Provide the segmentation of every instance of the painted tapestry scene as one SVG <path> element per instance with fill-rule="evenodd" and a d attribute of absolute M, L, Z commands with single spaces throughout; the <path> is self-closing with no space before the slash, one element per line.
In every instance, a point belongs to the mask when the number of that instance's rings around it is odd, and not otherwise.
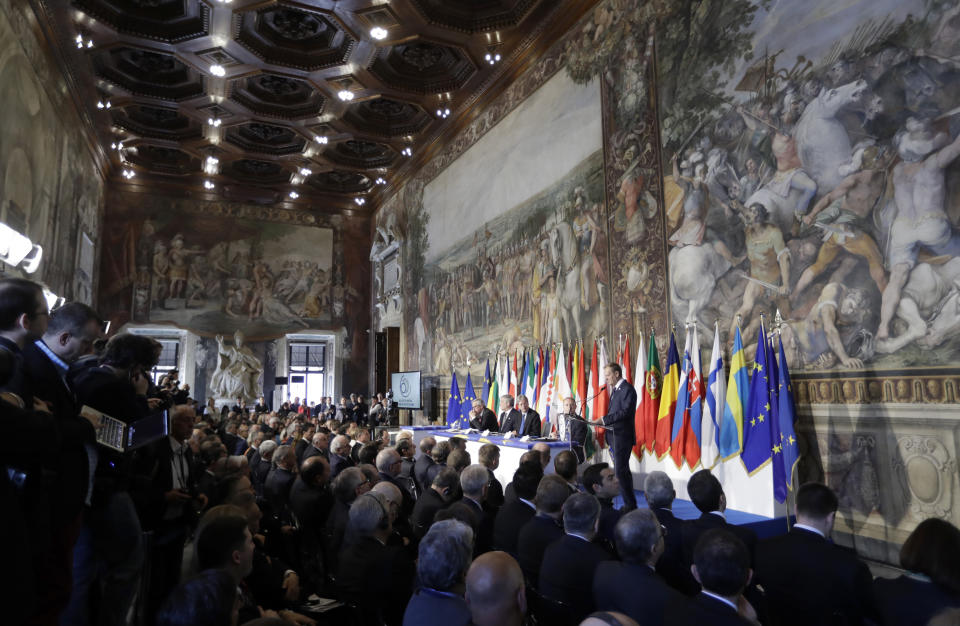
<path fill-rule="evenodd" d="M 754 341 L 761 313 L 781 312 L 792 369 L 885 369 L 942 366 L 960 361 L 960 168 L 960 7 L 954 2 L 885 0 L 792 2 L 737 0 L 684 4 L 691 10 L 657 33 L 657 63 L 671 307 L 675 323 L 697 321 L 710 339 L 717 319 L 725 340 L 740 317 L 745 341 Z"/>
<path fill-rule="evenodd" d="M 423 207 L 408 217 L 407 277 L 416 282 L 413 291 L 418 310 L 413 321 L 411 362 L 424 371 L 448 376 L 451 370 L 482 374 L 486 359 L 525 347 L 596 337 L 606 332 L 609 316 L 608 266 L 603 204 L 603 167 L 599 88 L 596 81 L 575 85 L 566 73 L 558 73 L 423 188 L 415 202 Z M 458 180 L 454 193 L 450 180 Z"/>
<path fill-rule="evenodd" d="M 220 333 L 225 328 L 240 330 L 250 339 L 275 337 L 295 329 L 322 326 L 344 315 L 343 287 L 333 289 L 333 229 L 234 219 L 226 229 L 223 219 L 200 215 L 183 216 L 160 210 L 146 213 L 132 212 L 111 218 L 118 240 L 103 257 L 106 294 L 130 299 L 131 319 L 115 320 L 174 324 L 200 334 Z"/>

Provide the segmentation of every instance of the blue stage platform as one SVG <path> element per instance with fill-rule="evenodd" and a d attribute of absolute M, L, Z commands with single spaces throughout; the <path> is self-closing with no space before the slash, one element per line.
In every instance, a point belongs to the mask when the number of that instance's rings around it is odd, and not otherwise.
<path fill-rule="evenodd" d="M 788 530 L 787 517 L 770 518 L 731 509 L 726 509 L 725 515 L 728 522 L 734 525 L 747 527 L 753 530 L 757 535 L 761 539 L 786 533 Z M 673 504 L 672 509 L 676 518 L 687 520 L 700 517 L 701 513 L 691 501 L 676 499 Z M 647 503 L 642 492 L 635 490 L 635 495 L 639 507 L 646 507 Z M 614 501 L 614 506 L 619 509 L 622 505 L 622 497 L 618 496 Z M 791 516 L 790 524 L 795 523 Z"/>

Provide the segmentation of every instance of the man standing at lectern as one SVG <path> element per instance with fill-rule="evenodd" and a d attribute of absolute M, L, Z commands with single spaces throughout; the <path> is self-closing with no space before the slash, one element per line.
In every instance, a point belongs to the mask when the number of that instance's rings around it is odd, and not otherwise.
<path fill-rule="evenodd" d="M 624 504 L 623 508 L 625 512 L 637 508 L 633 487 L 632 475 L 629 465 L 632 447 L 635 443 L 635 433 L 634 420 L 637 397 L 634 387 L 622 377 L 621 367 L 615 363 L 610 363 L 604 369 L 605 384 L 610 394 L 608 413 L 602 419 L 603 425 L 613 427 L 613 456 L 616 475 L 619 481 Z"/>

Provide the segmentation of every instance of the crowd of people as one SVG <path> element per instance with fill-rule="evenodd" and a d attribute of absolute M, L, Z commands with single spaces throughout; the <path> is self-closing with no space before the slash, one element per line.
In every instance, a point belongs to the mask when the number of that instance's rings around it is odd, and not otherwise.
<path fill-rule="evenodd" d="M 140 624 L 161 626 L 261 624 L 453 625 L 586 624 L 881 624 L 957 624 L 960 612 L 960 530 L 942 519 L 926 519 L 907 539 L 900 553 L 904 576 L 874 580 L 856 553 L 831 542 L 838 498 L 827 486 L 813 482 L 798 487 L 795 523 L 789 533 L 761 540 L 749 529 L 726 523 L 726 498 L 719 480 L 706 469 L 694 473 L 686 488 L 701 517 L 684 521 L 673 516 L 674 487 L 666 473 L 652 472 L 644 480 L 645 507 L 614 506 L 621 489 L 617 473 L 605 463 L 586 464 L 570 449 L 555 454 L 541 441 L 523 455 L 508 485 L 497 480 L 500 447 L 487 442 L 472 457 L 463 438 L 424 438 L 415 444 L 412 432 L 377 429 L 388 409 L 373 412 L 359 396 L 305 406 L 297 399 L 271 411 L 262 397 L 254 407 L 198 408 L 172 371 L 155 386 L 148 375 L 160 355 L 160 345 L 151 338 L 123 332 L 105 340 L 103 323 L 91 307 L 73 302 L 49 312 L 40 286 L 24 279 L 0 279 L 0 415 L 8 435 L 0 452 L 6 471 L 0 474 L 4 510 L 0 531 L 6 540 L 5 571 L 16 573 L 4 585 L 4 624 Z M 170 434 L 131 452 L 97 445 L 93 424 L 80 416 L 83 405 L 130 422 L 165 408 Z"/>

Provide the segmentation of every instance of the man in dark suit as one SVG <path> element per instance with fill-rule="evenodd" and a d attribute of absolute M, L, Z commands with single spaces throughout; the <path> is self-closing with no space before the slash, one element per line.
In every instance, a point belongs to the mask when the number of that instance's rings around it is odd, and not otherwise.
<path fill-rule="evenodd" d="M 752 565 L 756 551 L 757 537 L 752 530 L 727 523 L 724 513 L 726 506 L 725 495 L 718 479 L 705 469 L 694 473 L 689 480 L 687 487 L 690 499 L 701 512 L 700 518 L 686 521 L 682 527 L 682 550 L 687 567 L 693 563 L 693 554 L 700 536 L 710 529 L 721 528 L 726 529 L 740 539 L 746 547 Z"/>
<path fill-rule="evenodd" d="M 595 496 L 599 501 L 601 508 L 598 531 L 599 538 L 612 548 L 615 541 L 614 531 L 617 523 L 625 511 L 621 509 L 615 509 L 613 505 L 613 499 L 620 491 L 619 480 L 607 463 L 597 463 L 586 468 L 583 473 L 583 484 L 586 492 Z"/>
<path fill-rule="evenodd" d="M 873 581 L 867 566 L 858 559 L 855 552 L 830 542 L 830 538 L 839 501 L 831 488 L 819 483 L 807 483 L 799 487 L 796 497 L 796 522 L 789 533 L 764 540 L 758 546 L 756 556 L 756 582 L 766 591 L 770 615 L 776 624 L 785 625 L 840 623 L 859 624 L 868 619 L 877 620 L 873 597 Z"/>
<path fill-rule="evenodd" d="M 302 570 L 308 586 L 322 584 L 324 571 L 322 560 L 326 522 L 334 503 L 333 496 L 328 484 L 330 472 L 328 462 L 321 456 L 317 455 L 304 460 L 300 471 L 290 490 L 289 499 L 290 508 L 299 523 L 300 535 L 300 552 L 302 556 Z"/>
<path fill-rule="evenodd" d="M 195 522 L 195 513 L 207 504 L 206 498 L 197 492 L 197 480 L 192 452 L 187 441 L 191 434 L 196 417 L 193 407 L 178 405 L 170 411 L 170 435 L 150 445 L 138 456 L 136 473 L 150 482 L 148 487 L 136 490 L 134 494 L 144 531 L 153 531 L 154 540 L 151 547 L 151 583 L 146 605 L 148 615 L 154 615 L 163 601 L 179 580 L 184 544 Z"/>
<path fill-rule="evenodd" d="M 584 445 L 586 440 L 588 426 L 581 416 L 576 413 L 576 401 L 572 396 L 563 399 L 564 413 L 558 416 L 558 420 L 565 420 L 566 437 L 569 441 L 571 445 L 571 449 L 577 457 L 578 464 L 584 463 L 585 459 Z"/>
<path fill-rule="evenodd" d="M 433 522 L 436 512 L 444 508 L 455 499 L 458 493 L 459 477 L 455 471 L 449 468 L 443 468 L 434 479 L 429 488 L 425 490 L 414 506 L 410 519 L 414 535 L 418 539 L 424 536 Z"/>
<path fill-rule="evenodd" d="M 539 437 L 541 433 L 541 420 L 539 414 L 530 408 L 528 399 L 524 395 L 520 395 L 517 400 L 517 409 L 520 415 L 519 421 L 514 420 L 516 424 L 515 435 L 522 436 Z"/>
<path fill-rule="evenodd" d="M 462 595 L 462 584 L 471 562 L 472 534 L 468 526 L 456 520 L 443 520 L 434 524 L 418 546 L 417 575 L 420 588 L 411 599 L 404 615 L 403 623 L 408 625 L 439 624 L 454 626 L 469 624 L 471 617 L 470 612 Z"/>
<path fill-rule="evenodd" d="M 329 463 L 329 450 L 330 436 L 328 432 L 318 431 L 313 436 L 310 445 L 308 445 L 303 453 L 300 463 L 301 466 L 308 459 L 314 456 L 321 456 Z"/>
<path fill-rule="evenodd" d="M 621 367 L 615 363 L 610 363 L 604 369 L 605 383 L 610 396 L 608 411 L 602 420 L 603 425 L 613 427 L 613 453 L 615 472 L 620 484 L 621 493 L 626 511 L 632 510 L 637 506 L 633 488 L 633 479 L 629 464 L 632 449 L 635 444 L 635 429 L 634 425 L 637 397 L 634 387 L 623 378 Z"/>
<path fill-rule="evenodd" d="M 413 511 L 416 500 L 409 484 L 400 478 L 400 473 L 402 466 L 402 458 L 395 448 L 385 448 L 376 455 L 376 465 L 381 481 L 385 481 L 395 485 L 400 491 L 402 495 L 402 501 L 400 513 L 404 520 L 409 519 Z"/>
<path fill-rule="evenodd" d="M 431 487 L 427 479 L 427 472 L 430 466 L 434 464 L 432 456 L 432 451 L 436 444 L 436 438 L 428 436 L 421 440 L 419 445 L 420 455 L 415 461 L 413 475 L 421 494 Z"/>
<path fill-rule="evenodd" d="M 337 435 L 331 444 L 330 460 L 331 476 L 336 477 L 344 468 L 355 466 L 355 461 L 351 458 L 349 438 L 345 435 Z"/>
<path fill-rule="evenodd" d="M 346 542 L 340 553 L 337 571 L 337 583 L 342 599 L 358 607 L 362 624 L 387 624 L 392 626 L 401 624 L 411 592 L 411 583 L 415 575 L 413 559 L 404 548 L 387 546 L 387 542 L 392 532 L 392 524 L 389 512 L 389 502 L 382 494 L 370 492 L 358 497 L 350 507 Z"/>
<path fill-rule="evenodd" d="M 500 412 L 498 422 L 498 432 L 503 433 L 517 431 L 520 426 L 520 413 L 514 407 L 514 397 L 508 394 L 500 397 Z"/>
<path fill-rule="evenodd" d="M 479 555 L 492 549 L 493 534 L 496 512 L 485 506 L 485 501 L 488 489 L 488 476 L 486 467 L 481 464 L 473 464 L 464 469 L 460 474 L 460 483 L 462 494 L 461 502 L 469 508 L 475 515 L 479 523 L 474 541 L 474 554 Z"/>
<path fill-rule="evenodd" d="M 267 477 L 273 466 L 272 459 L 278 445 L 272 438 L 262 441 L 257 451 L 259 459 L 256 464 L 251 465 L 251 481 L 253 484 L 256 495 L 262 497 L 264 485 Z"/>
<path fill-rule="evenodd" d="M 599 503 L 594 496 L 582 493 L 569 496 L 562 508 L 565 535 L 547 548 L 541 566 L 538 591 L 546 598 L 570 604 L 572 623 L 578 623 L 592 611 L 594 604 L 592 591 L 595 570 L 601 562 L 613 559 L 612 555 L 599 544 L 594 542 L 600 511 Z"/>
<path fill-rule="evenodd" d="M 504 503 L 504 494 L 503 487 L 493 472 L 499 467 L 500 453 L 499 447 L 495 444 L 489 443 L 481 446 L 478 452 L 478 462 L 487 468 L 488 476 L 488 482 L 485 502 L 484 506 L 495 514 Z"/>
<path fill-rule="evenodd" d="M 682 600 L 681 596 L 654 572 L 654 568 L 664 551 L 664 535 L 658 519 L 651 510 L 639 509 L 625 514 L 616 525 L 616 548 L 621 561 L 606 561 L 598 565 L 593 584 L 593 592 L 596 610 L 621 612 L 645 625 L 658 626 L 664 623 L 664 613 L 668 604 Z"/>
<path fill-rule="evenodd" d="M 683 559 L 682 544 L 682 527 L 684 522 L 673 515 L 672 506 L 676 494 L 672 482 L 667 474 L 661 471 L 653 471 L 648 474 L 644 483 L 644 493 L 649 507 L 665 530 L 663 555 L 656 564 L 656 571 L 667 583 L 676 589 L 691 595 L 699 592 L 699 586 L 693 578 Z"/>
<path fill-rule="evenodd" d="M 275 514 L 279 515 L 282 522 L 291 523 L 292 519 L 289 509 L 289 493 L 295 479 L 297 470 L 295 453 L 292 446 L 280 445 L 273 456 L 274 467 L 269 473 L 264 484 L 264 495 L 271 505 Z"/>
<path fill-rule="evenodd" d="M 527 581 L 536 588 L 539 582 L 541 564 L 546 550 L 553 543 L 564 535 L 561 519 L 563 505 L 571 493 L 563 480 L 559 476 L 547 475 L 540 480 L 535 498 L 536 515 L 524 525 L 518 536 L 518 560 Z"/>
<path fill-rule="evenodd" d="M 534 517 L 536 506 L 533 501 L 540 481 L 543 476 L 542 466 L 538 462 L 528 461 L 522 461 L 514 474 L 512 484 L 516 495 L 516 499 L 503 505 L 497 514 L 494 529 L 494 549 L 510 553 L 515 559 L 518 554 L 518 547 L 517 543 L 519 532 L 528 521 Z"/>
<path fill-rule="evenodd" d="M 498 430 L 498 424 L 496 414 L 491 410 L 485 407 L 483 403 L 479 398 L 472 401 L 472 406 L 470 414 L 470 428 L 482 431 L 489 431 L 494 432 Z"/>
<path fill-rule="evenodd" d="M 719 626 L 744 626 L 758 623 L 755 611 L 742 595 L 752 576 L 749 553 L 744 543 L 728 530 L 723 528 L 713 528 L 702 534 L 694 552 L 692 573 L 702 587 L 702 591 L 693 599 L 672 602 L 667 606 L 665 622 L 673 626 L 703 626 L 707 624 Z"/>
<path fill-rule="evenodd" d="M 312 440 L 317 428 L 312 424 L 309 423 L 302 427 L 302 434 L 299 437 L 295 442 L 294 447 L 298 467 L 301 465 L 305 454 L 308 448 L 312 447 Z M 299 427 L 296 432 L 301 432 Z"/>

